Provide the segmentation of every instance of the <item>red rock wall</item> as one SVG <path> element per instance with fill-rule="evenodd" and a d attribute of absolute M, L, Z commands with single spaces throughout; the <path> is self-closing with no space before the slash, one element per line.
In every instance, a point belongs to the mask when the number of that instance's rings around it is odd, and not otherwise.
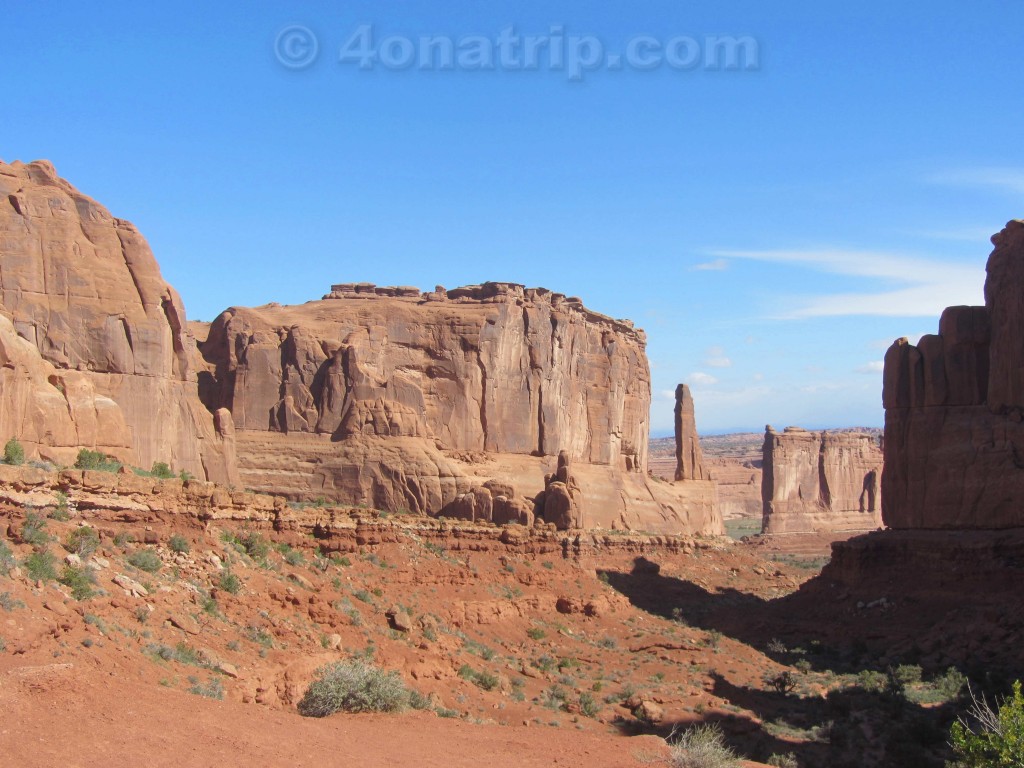
<path fill-rule="evenodd" d="M 984 307 L 949 307 L 941 315 L 938 334 L 923 337 L 916 346 L 901 338 L 886 353 L 883 395 L 885 410 L 885 470 L 882 481 L 884 518 L 889 528 L 932 529 L 1010 528 L 1024 525 L 1024 317 L 1024 222 L 1014 221 L 992 239 L 995 248 L 988 260 Z"/>
<path fill-rule="evenodd" d="M 216 319 L 201 350 L 217 378 L 209 393 L 211 405 L 229 407 L 239 430 L 329 434 L 335 441 L 357 436 L 431 438 L 448 449 L 556 456 L 565 449 L 572 459 L 642 471 L 646 468 L 650 381 L 643 334 L 629 324 L 591 313 L 577 301 L 548 291 L 507 284 L 488 284 L 425 295 L 394 295 L 399 289 L 334 294 L 324 300 L 291 307 L 231 308 Z"/>
<path fill-rule="evenodd" d="M 769 426 L 766 430 L 763 452 L 762 493 L 763 532 L 769 534 L 799 532 L 871 530 L 881 525 L 879 480 L 882 464 L 882 452 L 873 436 L 850 433 L 812 432 L 789 426 L 781 435 Z"/>
<path fill-rule="evenodd" d="M 682 483 L 659 483 L 646 476 L 651 383 L 642 330 L 586 309 L 578 299 L 513 284 L 488 284 L 422 294 L 415 289 L 338 284 L 325 299 L 291 307 L 230 308 L 215 320 L 200 348 L 204 358 L 203 397 L 209 408 L 230 408 L 238 433 L 239 463 L 244 486 L 301 498 L 323 497 L 349 503 L 474 519 L 528 518 L 527 509 L 542 514 L 539 495 L 546 491 L 545 474 L 557 472 L 556 459 L 563 450 L 579 480 L 573 517 L 587 527 L 676 532 L 721 533 L 714 486 L 704 475 Z"/>
<path fill-rule="evenodd" d="M 99 449 L 145 469 L 160 460 L 198 476 L 230 483 L 238 478 L 225 455 L 231 451 L 197 397 L 195 372 L 190 367 L 184 309 L 178 296 L 162 278 L 157 264 L 142 235 L 128 222 L 117 218 L 59 177 L 48 162 L 0 164 L 0 362 L 4 396 L 0 409 L 0 438 L 18 437 L 32 454 L 70 464 L 80 447 Z"/>

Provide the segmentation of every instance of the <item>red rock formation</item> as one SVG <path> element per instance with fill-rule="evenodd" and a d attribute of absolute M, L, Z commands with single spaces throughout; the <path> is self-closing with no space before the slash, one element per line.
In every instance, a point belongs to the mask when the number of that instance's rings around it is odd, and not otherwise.
<path fill-rule="evenodd" d="M 991 239 L 995 247 L 988 260 L 984 307 L 949 307 L 941 315 L 938 335 L 924 336 L 915 347 L 904 338 L 895 342 L 886 354 L 883 395 L 885 410 L 885 471 L 882 482 L 885 523 L 892 528 L 959 529 L 1008 528 L 1024 525 L 1024 301 L 1024 222 L 1013 221 Z"/>
<path fill-rule="evenodd" d="M 763 532 L 769 534 L 794 532 L 871 530 L 881 525 L 879 477 L 882 466 L 882 452 L 873 436 L 853 433 L 813 432 L 789 426 L 781 435 L 768 426 L 765 433 L 762 482 Z"/>
<path fill-rule="evenodd" d="M 675 417 L 676 464 L 675 481 L 696 480 L 706 480 L 710 479 L 704 464 L 703 456 L 696 427 L 693 398 L 687 385 L 678 384 L 675 395 L 676 401 L 674 413 Z"/>
<path fill-rule="evenodd" d="M 229 483 L 238 480 L 226 455 L 232 450 L 225 432 L 217 433 L 212 415 L 204 410 L 196 394 L 196 376 L 189 363 L 190 338 L 185 331 L 185 313 L 178 295 L 161 277 L 157 264 L 143 237 L 130 223 L 120 219 L 58 177 L 51 164 L 43 162 L 0 164 L 0 362 L 4 398 L 0 411 L 0 438 L 18 437 L 31 453 L 69 464 L 80 447 L 95 448 L 147 469 L 155 461 L 164 461 L 198 476 Z"/>
<path fill-rule="evenodd" d="M 572 463 L 579 486 L 573 509 L 587 508 L 587 525 L 661 531 L 721 531 L 713 486 L 704 476 L 678 485 L 656 484 L 646 476 L 650 389 L 644 334 L 630 324 L 587 310 L 578 299 L 508 283 L 489 283 L 446 291 L 442 288 L 423 294 L 413 288 L 383 288 L 367 284 L 337 284 L 323 300 L 290 307 L 231 308 L 215 320 L 201 348 L 209 375 L 202 393 L 209 408 L 229 407 L 237 428 L 240 470 L 246 486 L 306 498 L 322 495 L 340 501 L 473 519 L 527 518 L 560 452 Z M 489 480 L 514 489 L 520 495 L 497 506 L 499 494 L 483 492 Z M 559 519 L 582 520 L 580 511 L 563 511 Z"/>

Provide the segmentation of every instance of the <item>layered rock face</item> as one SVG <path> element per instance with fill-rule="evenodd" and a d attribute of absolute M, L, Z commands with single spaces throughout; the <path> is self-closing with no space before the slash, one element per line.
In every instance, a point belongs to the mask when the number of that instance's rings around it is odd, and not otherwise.
<path fill-rule="evenodd" d="M 209 409 L 229 408 L 238 432 L 240 470 L 246 486 L 306 499 L 320 495 L 341 501 L 423 513 L 494 519 L 494 513 L 524 519 L 527 507 L 543 519 L 551 497 L 566 495 L 543 479 L 562 470 L 559 455 L 572 464 L 578 485 L 572 511 L 559 509 L 556 516 L 578 526 L 585 505 L 587 526 L 672 531 L 718 532 L 713 484 L 705 480 L 660 488 L 646 477 L 650 384 L 644 335 L 630 324 L 587 310 L 577 298 L 507 283 L 488 284 L 422 293 L 415 288 L 338 284 L 322 300 L 291 307 L 230 308 L 215 320 L 200 347 L 207 369 L 201 377 L 201 393 Z"/>
<path fill-rule="evenodd" d="M 886 354 L 883 395 L 885 410 L 885 470 L 882 483 L 885 524 L 894 529 L 967 529 L 1024 527 L 1024 222 L 1013 221 L 991 239 L 995 247 L 988 260 L 984 307 L 949 307 L 941 315 L 938 334 L 924 336 L 915 347 L 904 338 L 895 342 Z"/>
<path fill-rule="evenodd" d="M 799 532 L 869 530 L 881 526 L 880 479 L 883 458 L 881 450 L 873 436 L 853 433 L 812 432 L 790 426 L 780 433 L 767 426 L 763 450 L 762 496 L 763 532 L 769 534 Z"/>
<path fill-rule="evenodd" d="M 79 447 L 95 448 L 147 469 L 155 461 L 165 461 L 196 476 L 227 483 L 238 481 L 231 462 L 231 425 L 223 413 L 216 418 L 204 409 L 197 396 L 197 381 L 189 360 L 189 348 L 195 345 L 185 331 L 185 313 L 178 295 L 162 278 L 150 249 L 139 232 L 58 177 L 48 162 L 0 164 L 0 383 L 4 389 L 0 413 L 0 438 L 17 437 L 32 454 L 71 464 Z"/>

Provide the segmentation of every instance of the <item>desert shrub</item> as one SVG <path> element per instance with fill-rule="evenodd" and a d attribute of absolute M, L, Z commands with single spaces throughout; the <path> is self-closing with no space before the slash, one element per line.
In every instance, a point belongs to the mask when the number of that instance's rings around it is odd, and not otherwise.
<path fill-rule="evenodd" d="M 967 718 L 961 717 L 952 726 L 950 743 L 958 759 L 956 765 L 965 768 L 1018 768 L 1024 764 L 1024 697 L 1021 690 L 1021 684 L 1019 680 L 1013 684 L 1012 695 L 1001 703 L 995 711 L 984 698 L 971 697 L 972 703 L 967 714 Z"/>
<path fill-rule="evenodd" d="M 85 600 L 95 596 L 94 588 L 95 580 L 94 572 L 89 568 L 66 565 L 57 581 L 71 588 L 72 596 L 77 600 Z"/>
<path fill-rule="evenodd" d="M 5 542 L 0 541 L 0 575 L 8 575 L 12 569 L 17 565 L 12 551 Z"/>
<path fill-rule="evenodd" d="M 165 462 L 154 462 L 150 471 L 150 476 L 160 479 L 169 479 L 177 477 L 169 465 Z"/>
<path fill-rule="evenodd" d="M 171 550 L 176 553 L 187 553 L 191 550 L 188 541 L 182 536 L 178 534 L 173 534 L 169 540 L 168 545 Z"/>
<path fill-rule="evenodd" d="M 907 664 L 896 667 L 893 674 L 898 681 L 904 685 L 909 685 L 921 682 L 922 670 L 920 666 Z"/>
<path fill-rule="evenodd" d="M 8 592 L 2 592 L 0 595 L 0 609 L 10 612 L 19 608 L 24 608 L 25 604 L 21 601 L 15 598 Z"/>
<path fill-rule="evenodd" d="M 55 508 L 49 513 L 48 517 L 55 520 L 65 522 L 71 519 L 70 509 L 67 496 L 64 492 L 56 491 L 57 504 Z"/>
<path fill-rule="evenodd" d="M 145 549 L 141 549 L 133 552 L 127 558 L 128 563 L 140 570 L 150 573 L 156 573 L 162 566 L 162 562 L 157 554 L 151 550 Z"/>
<path fill-rule="evenodd" d="M 204 685 L 200 683 L 198 678 L 193 676 L 189 678 L 190 686 L 188 690 L 189 693 L 217 700 L 223 700 L 225 693 L 223 685 L 219 678 L 213 677 Z"/>
<path fill-rule="evenodd" d="M 49 542 L 50 537 L 46 530 L 46 521 L 42 518 L 34 513 L 28 513 L 22 527 L 20 537 L 23 542 L 37 547 L 42 546 Z"/>
<path fill-rule="evenodd" d="M 244 530 L 237 534 L 225 533 L 222 540 L 234 547 L 239 552 L 248 556 L 252 559 L 265 564 L 266 559 L 271 549 L 271 545 L 257 532 L 250 530 Z"/>
<path fill-rule="evenodd" d="M 85 449 L 81 449 L 77 455 L 75 465 L 76 469 L 116 472 L 121 468 L 122 464 L 99 451 Z"/>
<path fill-rule="evenodd" d="M 538 627 L 532 627 L 527 630 L 527 634 L 529 638 L 536 641 L 543 640 L 546 636 L 546 632 L 542 629 Z"/>
<path fill-rule="evenodd" d="M 934 679 L 932 684 L 940 695 L 946 700 L 958 699 L 967 683 L 967 677 L 955 667 L 949 667 L 944 674 Z"/>
<path fill-rule="evenodd" d="M 12 465 L 20 465 L 24 463 L 25 459 L 25 455 L 24 448 L 16 438 L 12 437 L 6 443 L 4 447 L 4 463 Z"/>
<path fill-rule="evenodd" d="M 673 733 L 670 737 L 671 751 L 669 761 L 672 768 L 737 768 L 741 765 L 734 753 L 725 743 L 724 737 L 719 727 L 713 724 L 693 727 L 678 734 Z"/>
<path fill-rule="evenodd" d="M 223 570 L 220 575 L 217 582 L 218 587 L 231 594 L 237 594 L 241 591 L 242 583 L 238 576 L 233 573 L 229 570 Z"/>
<path fill-rule="evenodd" d="M 787 753 L 783 755 L 773 754 L 768 758 L 767 765 L 777 768 L 799 768 L 799 764 L 793 753 Z"/>
<path fill-rule="evenodd" d="M 591 693 L 587 692 L 581 692 L 579 696 L 579 707 L 581 714 L 587 717 L 592 718 L 596 717 L 600 710 L 600 706 Z"/>
<path fill-rule="evenodd" d="M 94 554 L 98 547 L 100 542 L 99 536 L 95 530 L 88 526 L 82 526 L 69 533 L 65 541 L 64 546 L 68 551 L 77 555 L 82 558 L 87 558 Z"/>
<path fill-rule="evenodd" d="M 50 552 L 45 549 L 35 551 L 24 560 L 23 565 L 30 579 L 37 581 L 49 581 L 56 580 L 57 575 L 54 556 Z"/>
<path fill-rule="evenodd" d="M 409 705 L 410 693 L 397 673 L 385 671 L 359 660 L 350 660 L 329 665 L 319 670 L 316 679 L 311 683 L 298 705 L 298 711 L 305 717 L 324 717 L 340 711 L 351 712 L 389 712 L 402 710 Z"/>
<path fill-rule="evenodd" d="M 796 688 L 797 682 L 796 678 L 790 670 L 785 670 L 778 674 L 766 673 L 763 678 L 763 682 L 773 688 L 779 693 L 784 695 L 790 693 Z"/>
<path fill-rule="evenodd" d="M 499 683 L 498 678 L 494 675 L 485 671 L 477 671 L 467 664 L 464 664 L 458 671 L 459 676 L 473 683 L 484 690 L 491 691 L 498 687 Z"/>
<path fill-rule="evenodd" d="M 285 553 L 284 558 L 288 564 L 294 566 L 300 566 L 305 563 L 305 559 L 303 555 L 299 550 L 294 549 L 290 549 Z"/>

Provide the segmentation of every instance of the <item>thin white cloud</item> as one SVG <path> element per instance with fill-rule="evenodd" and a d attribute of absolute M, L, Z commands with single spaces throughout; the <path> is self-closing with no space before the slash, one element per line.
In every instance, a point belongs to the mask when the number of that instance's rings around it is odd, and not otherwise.
<path fill-rule="evenodd" d="M 692 270 L 697 271 L 722 271 L 728 269 L 728 261 L 724 258 L 718 258 L 711 261 L 697 264 L 691 267 Z"/>
<path fill-rule="evenodd" d="M 718 383 L 718 379 L 711 375 L 701 371 L 697 371 L 690 374 L 686 379 L 687 383 L 693 386 L 711 386 Z"/>
<path fill-rule="evenodd" d="M 1024 169 L 1018 168 L 988 167 L 979 167 L 949 170 L 929 175 L 928 180 L 933 183 L 954 186 L 984 187 L 1017 195 L 1024 194 Z"/>
<path fill-rule="evenodd" d="M 863 365 L 859 366 L 855 369 L 857 373 L 873 375 L 884 372 L 884 361 L 871 361 Z"/>
<path fill-rule="evenodd" d="M 758 372 L 753 374 L 753 377 L 752 377 L 754 381 L 759 382 L 764 380 L 764 376 L 762 373 Z"/>
<path fill-rule="evenodd" d="M 704 366 L 715 368 L 727 368 L 732 366 L 732 361 L 726 354 L 724 348 L 720 346 L 711 346 L 706 351 L 706 357 L 704 361 Z"/>
<path fill-rule="evenodd" d="M 833 274 L 876 279 L 902 286 L 873 293 L 843 293 L 805 297 L 794 297 L 789 303 L 793 305 L 779 315 L 778 319 L 800 319 L 812 317 L 860 315 L 904 317 L 917 316 L 937 317 L 946 306 L 982 302 L 983 268 L 930 259 L 899 253 L 827 248 L 803 250 L 714 251 L 716 255 L 760 261 L 788 264 Z"/>

